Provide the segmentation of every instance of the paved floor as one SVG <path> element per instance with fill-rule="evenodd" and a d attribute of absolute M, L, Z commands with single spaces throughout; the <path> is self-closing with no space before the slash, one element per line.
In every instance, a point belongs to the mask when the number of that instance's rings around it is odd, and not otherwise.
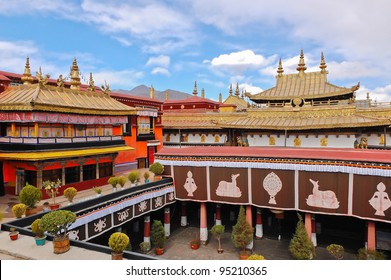
<path fill-rule="evenodd" d="M 217 259 L 221 259 L 234 260 L 238 259 L 238 249 L 234 248 L 230 239 L 230 235 L 227 231 L 222 237 L 222 247 L 225 251 L 221 254 L 217 254 L 217 241 L 211 235 L 207 244 L 202 246 L 197 250 L 191 250 L 189 243 L 200 230 L 194 227 L 187 227 L 175 230 L 167 241 L 165 253 L 160 258 L 171 260 L 187 260 L 198 259 L 202 260 Z M 8 236 L 8 232 L 0 232 L 0 260 L 27 259 L 39 259 L 43 260 L 52 259 L 56 260 L 75 259 L 98 260 L 111 260 L 111 255 L 74 247 L 69 251 L 60 255 L 53 254 L 51 242 L 47 242 L 44 246 L 36 246 L 34 238 L 27 236 L 22 236 L 16 241 L 11 241 Z M 263 255 L 266 259 L 273 260 L 291 260 L 292 258 L 288 250 L 289 240 L 277 240 L 265 238 L 258 240 L 254 240 L 254 248 L 252 252 Z M 4 213 L 3 223 L 15 219 L 12 213 L 11 209 L 14 204 L 18 203 L 17 197 L 9 195 L 0 197 L 0 211 Z M 87 190 L 79 191 L 75 198 L 75 202 L 87 200 L 96 196 L 95 192 L 91 189 Z M 327 252 L 325 248 L 319 247 L 316 250 L 316 255 L 315 259 L 322 260 L 333 259 Z M 55 201 L 64 206 L 68 204 L 66 198 L 59 195 Z M 108 185 L 102 186 L 102 195 L 111 193 L 112 186 Z M 354 260 L 356 255 L 345 252 L 344 259 Z M 49 200 L 41 200 L 38 206 L 41 211 L 44 202 Z M 152 250 L 149 254 L 156 256 Z"/>

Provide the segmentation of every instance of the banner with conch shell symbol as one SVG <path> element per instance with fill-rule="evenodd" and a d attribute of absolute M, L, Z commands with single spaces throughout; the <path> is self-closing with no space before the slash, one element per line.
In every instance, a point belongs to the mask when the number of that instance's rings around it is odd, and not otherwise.
<path fill-rule="evenodd" d="M 391 202 L 387 192 L 385 192 L 386 188 L 385 184 L 381 181 L 377 186 L 377 190 L 369 201 L 369 204 L 376 210 L 375 215 L 381 216 L 385 216 L 384 211 L 391 207 Z"/>
<path fill-rule="evenodd" d="M 280 178 L 273 172 L 271 172 L 264 178 L 263 183 L 263 187 L 268 193 L 270 197 L 268 204 L 277 204 L 275 197 L 277 194 L 282 188 L 282 182 Z"/>

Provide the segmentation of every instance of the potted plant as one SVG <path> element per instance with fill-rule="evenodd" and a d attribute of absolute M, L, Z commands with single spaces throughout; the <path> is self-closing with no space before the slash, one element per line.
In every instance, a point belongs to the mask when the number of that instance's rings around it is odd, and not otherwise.
<path fill-rule="evenodd" d="M 141 242 L 139 245 L 142 252 L 145 253 L 149 252 L 151 248 L 151 243 L 149 242 Z"/>
<path fill-rule="evenodd" d="M 249 260 L 266 260 L 264 256 L 257 254 L 252 254 L 246 259 Z"/>
<path fill-rule="evenodd" d="M 339 260 L 343 259 L 344 253 L 344 247 L 340 245 L 336 244 L 331 244 L 327 246 L 326 249 L 330 255 L 334 257 L 335 259 Z"/>
<path fill-rule="evenodd" d="M 18 239 L 18 236 L 19 232 L 14 229 L 16 228 L 12 227 L 11 226 L 9 236 L 12 241 L 14 241 Z"/>
<path fill-rule="evenodd" d="M 41 226 L 42 230 L 54 236 L 53 240 L 54 252 L 55 254 L 59 254 L 67 252 L 70 248 L 70 243 L 68 234 L 68 230 L 71 225 L 76 221 L 76 214 L 68 210 L 55 210 L 57 211 L 52 211 L 44 215 L 41 219 Z"/>
<path fill-rule="evenodd" d="M 50 205 L 50 208 L 53 210 L 58 209 L 60 205 L 58 203 L 57 204 L 55 199 L 59 192 L 59 188 L 61 187 L 61 182 L 58 178 L 56 181 L 52 181 L 48 180 L 43 182 L 42 185 L 45 190 L 47 194 L 52 200 L 52 205 Z"/>
<path fill-rule="evenodd" d="M 26 210 L 26 205 L 22 203 L 17 203 L 19 204 L 15 204 L 12 208 L 12 211 L 16 218 L 20 218 L 25 214 Z"/>
<path fill-rule="evenodd" d="M 218 243 L 218 247 L 217 251 L 219 254 L 223 253 L 223 249 L 221 247 L 221 236 L 224 232 L 225 230 L 225 226 L 221 225 L 214 225 L 211 229 L 210 231 L 213 236 L 217 239 Z"/>
<path fill-rule="evenodd" d="M 73 198 L 77 195 L 77 189 L 73 187 L 69 187 L 64 190 L 63 194 L 68 200 L 70 204 L 73 202 Z"/>
<path fill-rule="evenodd" d="M 36 219 L 31 225 L 31 231 L 36 234 L 35 239 L 35 241 L 37 246 L 42 246 L 46 243 L 45 242 L 46 237 L 43 230 L 41 226 L 41 219 Z"/>
<path fill-rule="evenodd" d="M 128 176 L 129 181 L 131 182 L 131 186 L 135 186 L 135 182 L 137 181 L 137 175 L 135 171 L 131 172 L 130 172 Z"/>
<path fill-rule="evenodd" d="M 164 170 L 164 166 L 158 162 L 156 162 L 151 165 L 150 164 L 149 171 L 151 171 L 155 176 L 155 180 L 161 179 L 161 174 L 163 174 Z"/>
<path fill-rule="evenodd" d="M 309 238 L 300 214 L 297 215 L 299 219 L 297 224 L 295 233 L 290 242 L 289 246 L 289 250 L 294 258 L 296 259 L 303 260 L 308 260 L 312 259 L 315 255 L 315 248 L 312 242 Z"/>
<path fill-rule="evenodd" d="M 93 187 L 93 191 L 95 192 L 97 197 L 101 196 L 102 190 L 101 188 L 97 187 Z"/>
<path fill-rule="evenodd" d="M 109 183 L 112 187 L 112 191 L 115 192 L 117 191 L 118 177 L 110 177 L 108 180 L 108 185 Z"/>
<path fill-rule="evenodd" d="M 164 252 L 164 247 L 166 240 L 166 236 L 163 224 L 158 220 L 154 220 L 152 225 L 151 232 L 151 240 L 153 244 L 155 247 L 155 251 L 157 255 L 162 255 Z"/>
<path fill-rule="evenodd" d="M 250 254 L 246 251 L 246 247 L 253 239 L 253 229 L 246 219 L 245 212 L 245 210 L 243 206 L 241 206 L 240 209 L 236 225 L 233 228 L 231 236 L 231 239 L 235 247 L 241 249 L 239 255 L 241 260 L 242 259 L 247 259 L 249 255 Z"/>
<path fill-rule="evenodd" d="M 197 250 L 199 248 L 200 244 L 200 239 L 197 234 L 196 234 L 194 239 L 190 241 L 190 246 L 193 250 Z"/>
<path fill-rule="evenodd" d="M 124 233 L 120 232 L 116 232 L 112 234 L 111 235 L 108 242 L 109 247 L 112 249 L 112 260 L 122 260 L 123 258 L 123 251 L 129 246 L 130 240 L 128 236 Z"/>
<path fill-rule="evenodd" d="M 144 179 L 145 184 L 146 183 L 149 183 L 150 174 L 149 171 L 145 171 L 143 175 Z"/>
<path fill-rule="evenodd" d="M 26 216 L 28 216 L 34 214 L 38 212 L 36 205 L 41 199 L 42 198 L 42 194 L 40 190 L 34 186 L 27 183 L 26 184 L 22 189 L 19 194 L 19 201 L 24 204 L 26 205 Z"/>
<path fill-rule="evenodd" d="M 118 183 L 121 187 L 121 190 L 125 189 L 124 188 L 125 183 L 126 185 L 127 179 L 126 177 L 122 175 L 123 176 L 119 176 L 118 179 Z"/>
<path fill-rule="evenodd" d="M 360 248 L 358 251 L 357 259 L 360 260 L 385 260 L 386 258 L 385 254 L 383 252 L 376 250 L 369 250 L 365 248 Z"/>

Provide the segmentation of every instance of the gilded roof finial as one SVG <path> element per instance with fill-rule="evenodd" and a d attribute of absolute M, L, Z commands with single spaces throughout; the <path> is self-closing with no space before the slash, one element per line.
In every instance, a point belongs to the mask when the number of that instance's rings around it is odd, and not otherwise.
<path fill-rule="evenodd" d="M 222 93 L 219 93 L 219 103 L 222 103 Z"/>
<path fill-rule="evenodd" d="M 282 65 L 282 61 L 280 57 L 279 61 L 278 68 L 277 72 L 279 77 L 281 77 L 283 72 L 284 72 Z"/>
<path fill-rule="evenodd" d="M 326 69 L 327 67 L 327 65 L 326 65 L 323 52 L 321 54 L 321 62 L 319 68 L 320 66 L 321 72 L 322 73 L 327 73 Z"/>
<path fill-rule="evenodd" d="M 33 82 L 33 78 L 31 74 L 29 61 L 29 57 L 27 57 L 26 60 L 24 72 L 22 77 L 21 78 L 22 82 L 23 80 L 23 84 L 31 84 Z"/>
<path fill-rule="evenodd" d="M 195 80 L 194 87 L 193 94 L 195 97 L 198 93 L 197 88 L 197 83 Z"/>
<path fill-rule="evenodd" d="M 110 97 L 110 92 L 111 92 L 109 84 L 106 82 L 106 79 L 105 81 L 105 85 L 102 85 L 101 88 L 105 94 L 109 95 Z"/>
<path fill-rule="evenodd" d="M 304 73 L 304 71 L 308 68 L 305 66 L 304 57 L 303 49 L 301 49 L 300 58 L 298 66 L 296 69 L 300 72 L 298 73 Z"/>
<path fill-rule="evenodd" d="M 238 98 L 240 94 L 239 90 L 239 86 L 237 82 L 236 87 L 235 94 Z"/>
<path fill-rule="evenodd" d="M 232 84 L 230 84 L 229 95 L 230 96 L 232 96 Z"/>
<path fill-rule="evenodd" d="M 93 72 L 90 72 L 89 85 L 88 90 L 92 92 L 95 92 L 95 87 L 93 78 L 92 73 Z"/>
<path fill-rule="evenodd" d="M 64 87 L 64 80 L 65 80 L 61 74 L 60 74 L 56 82 L 57 82 L 57 87 L 62 88 Z"/>
<path fill-rule="evenodd" d="M 202 98 L 205 98 L 205 92 L 204 88 L 202 88 L 201 95 Z"/>
<path fill-rule="evenodd" d="M 77 63 L 76 56 L 73 61 L 73 63 L 71 67 L 71 79 L 70 84 L 71 84 L 70 88 L 73 89 L 79 89 L 80 83 L 81 85 L 79 74 L 79 69 Z"/>
<path fill-rule="evenodd" d="M 44 76 L 43 77 L 41 66 L 39 69 L 39 72 L 36 72 L 36 77 L 38 81 L 39 84 L 42 85 L 46 85 L 50 76 L 51 75 L 47 74 Z"/>
<path fill-rule="evenodd" d="M 165 100 L 168 100 L 169 98 L 169 93 L 167 89 L 165 95 Z"/>
<path fill-rule="evenodd" d="M 150 98 L 153 99 L 154 99 L 154 89 L 153 85 L 151 85 L 150 90 Z"/>
<path fill-rule="evenodd" d="M 366 99 L 369 100 L 370 98 L 370 93 L 368 91 L 366 94 Z"/>

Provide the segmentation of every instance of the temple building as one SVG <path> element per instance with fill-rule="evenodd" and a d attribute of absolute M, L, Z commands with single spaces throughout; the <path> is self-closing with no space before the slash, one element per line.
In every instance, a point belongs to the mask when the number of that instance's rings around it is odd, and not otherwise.
<path fill-rule="evenodd" d="M 56 80 L 50 79 L 49 75 L 43 75 L 41 69 L 36 73 L 35 77 L 31 75 L 29 59 L 27 58 L 23 75 L 0 71 L 0 133 L 1 193 L 17 194 L 26 182 L 41 188 L 43 181 L 60 179 L 63 185 L 84 189 L 106 183 L 108 178 L 117 172 L 147 166 L 153 162 L 153 156 L 160 144 L 161 134 L 161 127 L 157 118 L 162 102 L 155 100 L 144 100 L 112 93 L 108 84 L 96 88 L 91 73 L 88 85 L 81 84 L 79 68 L 75 57 L 71 68 L 68 82 L 61 76 Z"/>

